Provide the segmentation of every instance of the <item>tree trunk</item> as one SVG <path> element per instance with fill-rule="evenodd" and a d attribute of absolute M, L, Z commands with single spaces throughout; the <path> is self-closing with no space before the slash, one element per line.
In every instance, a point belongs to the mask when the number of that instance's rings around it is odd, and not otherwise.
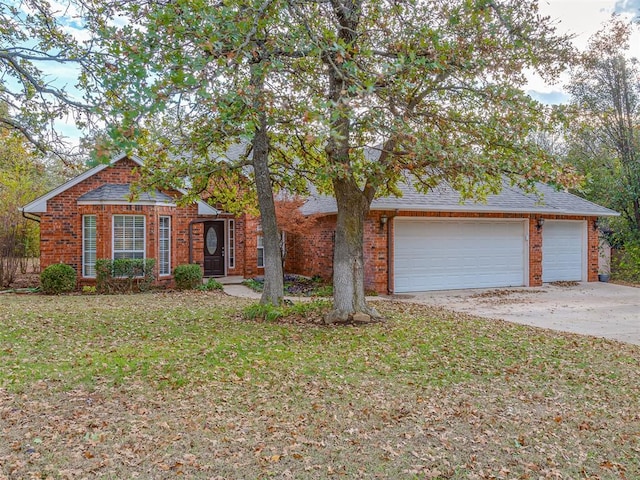
<path fill-rule="evenodd" d="M 355 321 L 368 321 L 372 319 L 380 319 L 380 314 L 366 304 L 364 284 L 364 257 L 363 248 L 364 222 L 369 209 L 369 201 L 352 179 L 335 179 L 333 183 L 338 209 L 334 251 L 333 296 L 334 308 L 324 320 L 328 323 Z"/>
<path fill-rule="evenodd" d="M 260 303 L 277 306 L 281 304 L 284 290 L 283 279 L 282 253 L 280 245 L 280 236 L 277 224 L 276 212 L 269 166 L 269 143 L 266 114 L 263 107 L 262 102 L 264 75 L 259 64 L 253 64 L 251 83 L 255 88 L 255 97 L 254 104 L 259 120 L 259 125 L 256 129 L 252 144 L 253 156 L 253 163 L 258 201 L 261 219 L 264 253 L 264 286 Z"/>
<path fill-rule="evenodd" d="M 334 262 L 333 289 L 334 309 L 324 318 L 327 323 L 351 321 L 364 322 L 380 316 L 375 310 L 367 306 L 364 288 L 364 263 L 363 244 L 364 224 L 374 192 L 371 188 L 366 188 L 364 193 L 359 187 L 351 163 L 351 129 L 356 110 L 352 103 L 353 99 L 349 92 L 351 84 L 350 75 L 345 69 L 345 62 L 336 52 L 326 51 L 324 58 L 327 69 L 330 103 L 331 133 L 325 148 L 330 166 L 338 167 L 332 179 L 337 206 L 337 220 L 334 250 Z M 338 25 L 337 35 L 344 44 L 355 49 L 357 41 L 357 29 L 362 9 L 360 0 L 332 1 Z"/>

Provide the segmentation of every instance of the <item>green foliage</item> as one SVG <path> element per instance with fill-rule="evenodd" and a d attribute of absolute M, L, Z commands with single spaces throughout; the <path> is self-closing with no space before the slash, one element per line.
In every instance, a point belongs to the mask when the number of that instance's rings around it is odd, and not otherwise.
<path fill-rule="evenodd" d="M 199 290 L 204 291 L 223 291 L 223 285 L 219 282 L 213 278 L 209 278 L 206 283 L 198 285 L 196 288 Z"/>
<path fill-rule="evenodd" d="M 624 248 L 618 251 L 612 256 L 611 263 L 611 274 L 614 279 L 634 283 L 640 283 L 640 243 L 636 242 L 625 245 Z"/>
<path fill-rule="evenodd" d="M 252 320 L 260 319 L 268 321 L 275 321 L 285 316 L 285 309 L 282 307 L 277 307 L 271 304 L 272 303 L 262 304 L 257 303 L 247 307 L 242 311 L 245 318 Z"/>
<path fill-rule="evenodd" d="M 280 306 L 275 306 L 269 303 L 265 304 L 256 303 L 249 306 L 243 310 L 243 314 L 246 319 L 254 320 L 258 319 L 272 322 L 283 318 L 292 317 L 299 317 L 306 318 L 310 316 L 316 317 L 320 316 L 330 308 L 331 304 L 325 300 L 308 301 L 304 301 L 293 303 L 285 303 Z"/>
<path fill-rule="evenodd" d="M 44 269 L 40 276 L 40 280 L 43 292 L 47 294 L 58 294 L 71 292 L 76 288 L 77 276 L 75 269 L 69 265 L 62 263 L 51 265 Z"/>
<path fill-rule="evenodd" d="M 98 259 L 96 262 L 96 291 L 100 293 L 122 293 L 141 292 L 149 290 L 155 281 L 156 277 L 154 271 L 155 263 L 155 259 Z"/>
<path fill-rule="evenodd" d="M 312 315 L 320 315 L 327 311 L 331 306 L 331 302 L 327 300 L 315 300 L 313 301 L 303 301 L 297 302 L 287 305 L 285 312 L 286 316 L 293 315 L 298 315 L 304 317 Z"/>
<path fill-rule="evenodd" d="M 179 265 L 175 268 L 173 274 L 177 290 L 189 290 L 199 288 L 202 284 L 203 274 L 200 265 L 196 264 L 186 264 L 182 265 Z"/>
<path fill-rule="evenodd" d="M 264 287 L 264 282 L 265 281 L 253 278 L 249 279 L 247 279 L 243 280 L 242 284 L 253 290 L 257 292 L 262 292 L 262 291 Z"/>
<path fill-rule="evenodd" d="M 85 294 L 94 294 L 98 291 L 97 290 L 96 286 L 92 286 L 86 285 L 82 287 L 82 293 Z"/>
<path fill-rule="evenodd" d="M 333 285 L 324 285 L 317 287 L 313 292 L 312 296 L 325 297 L 331 297 L 333 294 Z"/>

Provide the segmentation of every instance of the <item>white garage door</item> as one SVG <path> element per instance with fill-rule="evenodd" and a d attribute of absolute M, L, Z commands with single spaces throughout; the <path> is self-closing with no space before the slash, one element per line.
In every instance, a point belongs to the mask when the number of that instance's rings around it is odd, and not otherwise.
<path fill-rule="evenodd" d="M 547 220 L 543 226 L 543 260 L 542 264 L 543 272 L 542 276 L 543 282 L 564 281 L 582 281 L 585 259 L 584 239 L 586 226 L 584 221 L 559 221 Z"/>
<path fill-rule="evenodd" d="M 518 286 L 525 285 L 525 271 L 526 253 L 524 234 L 525 230 L 524 221 L 486 220 L 443 220 L 405 219 L 397 218 L 394 224 L 395 237 L 394 248 L 394 266 L 395 292 L 401 292 L 490 287 Z"/>

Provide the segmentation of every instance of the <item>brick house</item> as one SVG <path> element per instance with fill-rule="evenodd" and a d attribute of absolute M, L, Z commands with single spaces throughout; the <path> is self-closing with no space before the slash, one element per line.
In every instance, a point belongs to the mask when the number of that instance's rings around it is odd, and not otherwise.
<path fill-rule="evenodd" d="M 564 191 L 558 191 L 546 184 L 537 184 L 537 193 L 528 193 L 504 182 L 502 192 L 490 196 L 485 203 L 461 202 L 459 194 L 445 183 L 425 194 L 418 192 L 409 182 L 401 185 L 402 197 L 375 198 L 364 227 L 365 285 L 368 290 L 384 294 L 431 290 L 520 286 L 539 286 L 543 283 L 558 281 L 596 281 L 598 277 L 599 232 L 597 226 L 598 217 L 619 215 L 617 213 Z M 294 273 L 332 278 L 333 246 L 337 210 L 335 198 L 313 194 L 302 209 L 304 214 L 320 216 L 316 227 L 306 235 L 288 238 L 287 270 Z"/>
<path fill-rule="evenodd" d="M 40 236 L 41 268 L 61 262 L 71 265 L 77 271 L 79 286 L 95 284 L 95 259 L 138 258 L 155 258 L 158 283 L 171 284 L 173 268 L 179 264 L 196 263 L 201 264 L 205 276 L 210 277 L 239 275 L 248 278 L 262 273 L 259 243 L 259 220 L 248 215 L 233 216 L 220 211 L 203 201 L 180 207 L 176 202 L 184 193 L 179 191 L 155 191 L 142 193 L 135 199 L 130 198 L 130 185 L 136 178 L 135 169 L 143 163 L 134 156 L 119 155 L 109 163 L 94 167 L 33 201 L 22 208 L 23 215 L 40 222 Z"/>
<path fill-rule="evenodd" d="M 461 202 L 458 193 L 444 184 L 424 195 L 408 184 L 401 185 L 403 196 L 374 199 L 366 222 L 364 240 L 366 288 L 381 294 L 444 289 L 517 286 L 538 286 L 545 282 L 568 280 L 596 281 L 598 273 L 598 217 L 619 214 L 566 192 L 538 183 L 536 194 L 528 193 L 505 183 L 501 192 L 488 198 L 486 203 Z M 263 253 L 259 219 L 248 215 L 233 216 L 220 211 L 203 201 L 180 207 L 176 201 L 184 194 L 179 191 L 151 191 L 130 199 L 129 189 L 142 160 L 121 154 L 108 164 L 96 166 L 23 207 L 23 215 L 40 222 L 41 268 L 62 261 L 76 268 L 80 286 L 95 284 L 95 260 L 103 258 L 155 258 L 158 282 L 170 284 L 174 266 L 189 263 L 200 263 L 205 277 L 238 276 L 249 278 L 263 274 Z M 312 194 L 301 209 L 303 214 L 318 217 L 314 227 L 303 235 L 286 235 L 286 272 L 331 279 L 337 208 L 335 198 Z"/>

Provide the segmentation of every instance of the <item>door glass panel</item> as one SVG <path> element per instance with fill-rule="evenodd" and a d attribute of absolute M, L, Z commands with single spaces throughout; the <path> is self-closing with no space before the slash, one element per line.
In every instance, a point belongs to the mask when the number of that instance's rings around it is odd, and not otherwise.
<path fill-rule="evenodd" d="M 206 239 L 206 244 L 207 250 L 209 255 L 213 255 L 216 252 L 218 240 L 216 232 L 213 227 L 209 227 L 207 232 Z"/>

